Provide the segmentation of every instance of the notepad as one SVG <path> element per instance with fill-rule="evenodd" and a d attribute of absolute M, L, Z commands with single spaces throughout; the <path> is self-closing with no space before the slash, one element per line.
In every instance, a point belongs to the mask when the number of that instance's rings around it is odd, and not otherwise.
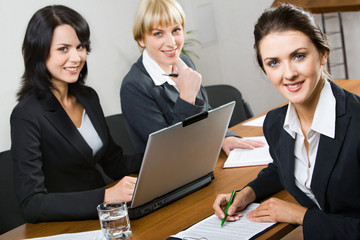
<path fill-rule="evenodd" d="M 263 125 L 264 120 L 266 116 L 265 114 L 264 116 L 258 117 L 254 119 L 243 124 L 245 126 L 249 126 L 260 127 L 264 126 Z"/>
<path fill-rule="evenodd" d="M 240 218 L 240 220 L 233 222 L 225 222 L 221 228 L 221 221 L 215 214 L 203 220 L 183 231 L 171 237 L 171 239 L 182 239 L 186 237 L 197 238 L 205 238 L 209 240 L 233 240 L 252 239 L 258 236 L 265 231 L 277 224 L 273 222 L 252 222 L 246 218 L 246 214 L 255 209 L 260 205 L 256 203 L 251 203 L 243 212 L 243 217 Z"/>
<path fill-rule="evenodd" d="M 235 149 L 231 151 L 227 159 L 224 164 L 223 168 L 242 167 L 249 166 L 266 165 L 271 162 L 272 162 L 272 159 L 269 153 L 269 147 L 264 136 L 260 137 L 246 137 L 245 139 L 261 141 L 265 143 L 265 147 L 256 148 L 251 150 L 249 149 Z"/>
<path fill-rule="evenodd" d="M 45 237 L 33 238 L 29 238 L 25 240 L 105 240 L 102 230 L 94 230 L 96 231 L 91 231 L 75 233 L 62 234 Z"/>

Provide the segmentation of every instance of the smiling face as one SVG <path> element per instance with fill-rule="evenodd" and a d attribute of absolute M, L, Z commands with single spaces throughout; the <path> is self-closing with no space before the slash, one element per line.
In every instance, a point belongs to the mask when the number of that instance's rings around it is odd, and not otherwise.
<path fill-rule="evenodd" d="M 51 75 L 51 81 L 55 88 L 62 84 L 74 83 L 78 80 L 80 72 L 85 64 L 87 57 L 87 51 L 85 46 L 81 43 L 76 34 L 74 28 L 69 25 L 60 25 L 54 29 L 54 31 L 48 58 L 46 61 L 46 66 Z"/>
<path fill-rule="evenodd" d="M 299 31 L 290 31 L 272 32 L 267 35 L 260 41 L 259 50 L 264 68 L 264 70 L 274 86 L 282 95 L 296 106 L 298 104 L 306 104 L 310 103 L 320 95 L 324 80 L 321 78 L 322 66 L 326 64 L 327 57 L 327 53 L 322 54 L 305 34 Z"/>
<path fill-rule="evenodd" d="M 138 41 L 140 46 L 144 47 L 148 52 L 150 57 L 159 64 L 160 67 L 167 73 L 172 71 L 172 66 L 175 65 L 179 58 L 184 42 L 184 36 L 183 27 L 179 24 L 175 24 L 165 27 L 157 26 L 149 33 L 145 33 L 144 39 Z"/>

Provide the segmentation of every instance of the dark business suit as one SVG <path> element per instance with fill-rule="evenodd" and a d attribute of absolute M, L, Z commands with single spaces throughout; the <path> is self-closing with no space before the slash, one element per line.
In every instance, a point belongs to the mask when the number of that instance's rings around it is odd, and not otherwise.
<path fill-rule="evenodd" d="M 130 70 L 123 80 L 120 92 L 122 112 L 125 118 L 129 133 L 137 152 L 144 153 L 149 134 L 174 124 L 194 115 L 211 109 L 205 89 L 201 86 L 196 98 L 195 105 L 189 103 L 183 100 L 179 97 L 179 93 L 171 84 L 165 83 L 157 87 L 143 65 L 141 56 L 136 63 L 132 66 Z M 181 53 L 181 58 L 190 68 L 195 69 L 194 65 L 190 58 Z M 226 136 L 239 136 L 231 132 L 227 132 Z"/>
<path fill-rule="evenodd" d="M 44 99 L 38 100 L 34 94 L 27 95 L 14 109 L 11 118 L 12 155 L 14 159 L 14 183 L 22 214 L 28 222 L 49 221 L 74 220 L 97 218 L 96 206 L 104 200 L 104 189 L 105 183 L 101 174 L 95 165 L 99 164 L 107 174 L 114 179 L 119 179 L 126 175 L 139 169 L 141 159 L 123 155 L 121 147 L 115 144 L 109 133 L 97 94 L 94 90 L 86 87 L 86 91 L 74 93 L 77 99 L 84 107 L 92 123 L 103 143 L 103 147 L 93 157 L 92 150 L 84 139 L 53 94 L 49 92 Z"/>
<path fill-rule="evenodd" d="M 332 91 L 336 100 L 336 124 L 335 139 L 321 135 L 311 184 L 311 188 L 322 210 L 295 185 L 294 168 L 294 140 L 283 128 L 284 121 L 287 109 L 287 105 L 269 112 L 264 123 L 264 134 L 270 147 L 270 153 L 274 162 L 260 172 L 257 178 L 249 184 L 254 189 L 258 201 L 284 188 L 302 205 L 308 208 L 303 221 L 304 239 L 360 239 L 360 115 L 360 97 L 346 91 L 331 82 Z"/>

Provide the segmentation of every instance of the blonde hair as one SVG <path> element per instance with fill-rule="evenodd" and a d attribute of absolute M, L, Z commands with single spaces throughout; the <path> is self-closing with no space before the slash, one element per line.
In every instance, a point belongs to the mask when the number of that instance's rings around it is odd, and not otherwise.
<path fill-rule="evenodd" d="M 135 19 L 133 27 L 133 36 L 135 41 L 144 40 L 145 33 L 150 33 L 155 27 L 160 26 L 166 27 L 175 24 L 181 24 L 184 30 L 185 20 L 185 15 L 183 10 L 179 3 L 175 0 L 141 0 L 136 11 L 135 15 Z M 144 47 L 138 45 L 142 48 Z"/>

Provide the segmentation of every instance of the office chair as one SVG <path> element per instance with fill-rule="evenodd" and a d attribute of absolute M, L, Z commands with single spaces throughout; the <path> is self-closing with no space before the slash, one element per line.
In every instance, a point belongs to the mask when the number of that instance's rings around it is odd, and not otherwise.
<path fill-rule="evenodd" d="M 220 84 L 220 85 L 205 86 L 206 91 L 209 99 L 209 102 L 212 108 L 215 108 L 232 101 L 236 101 L 235 107 L 229 124 L 229 128 L 233 126 L 254 116 L 254 115 L 248 103 L 243 100 L 241 92 L 236 88 L 232 86 Z"/>
<path fill-rule="evenodd" d="M 125 120 L 122 114 L 116 114 L 114 115 L 108 116 L 106 117 L 106 121 L 110 131 L 110 133 L 113 138 L 115 142 L 123 148 L 124 154 L 135 154 L 136 152 L 128 132 L 127 129 L 126 125 Z"/>
<path fill-rule="evenodd" d="M 0 235 L 8 231 L 25 223 L 25 222 L 20 213 L 18 202 L 16 197 L 15 192 L 13 181 L 13 162 L 10 150 L 0 153 L 0 210 L 1 214 L 0 215 Z"/>

